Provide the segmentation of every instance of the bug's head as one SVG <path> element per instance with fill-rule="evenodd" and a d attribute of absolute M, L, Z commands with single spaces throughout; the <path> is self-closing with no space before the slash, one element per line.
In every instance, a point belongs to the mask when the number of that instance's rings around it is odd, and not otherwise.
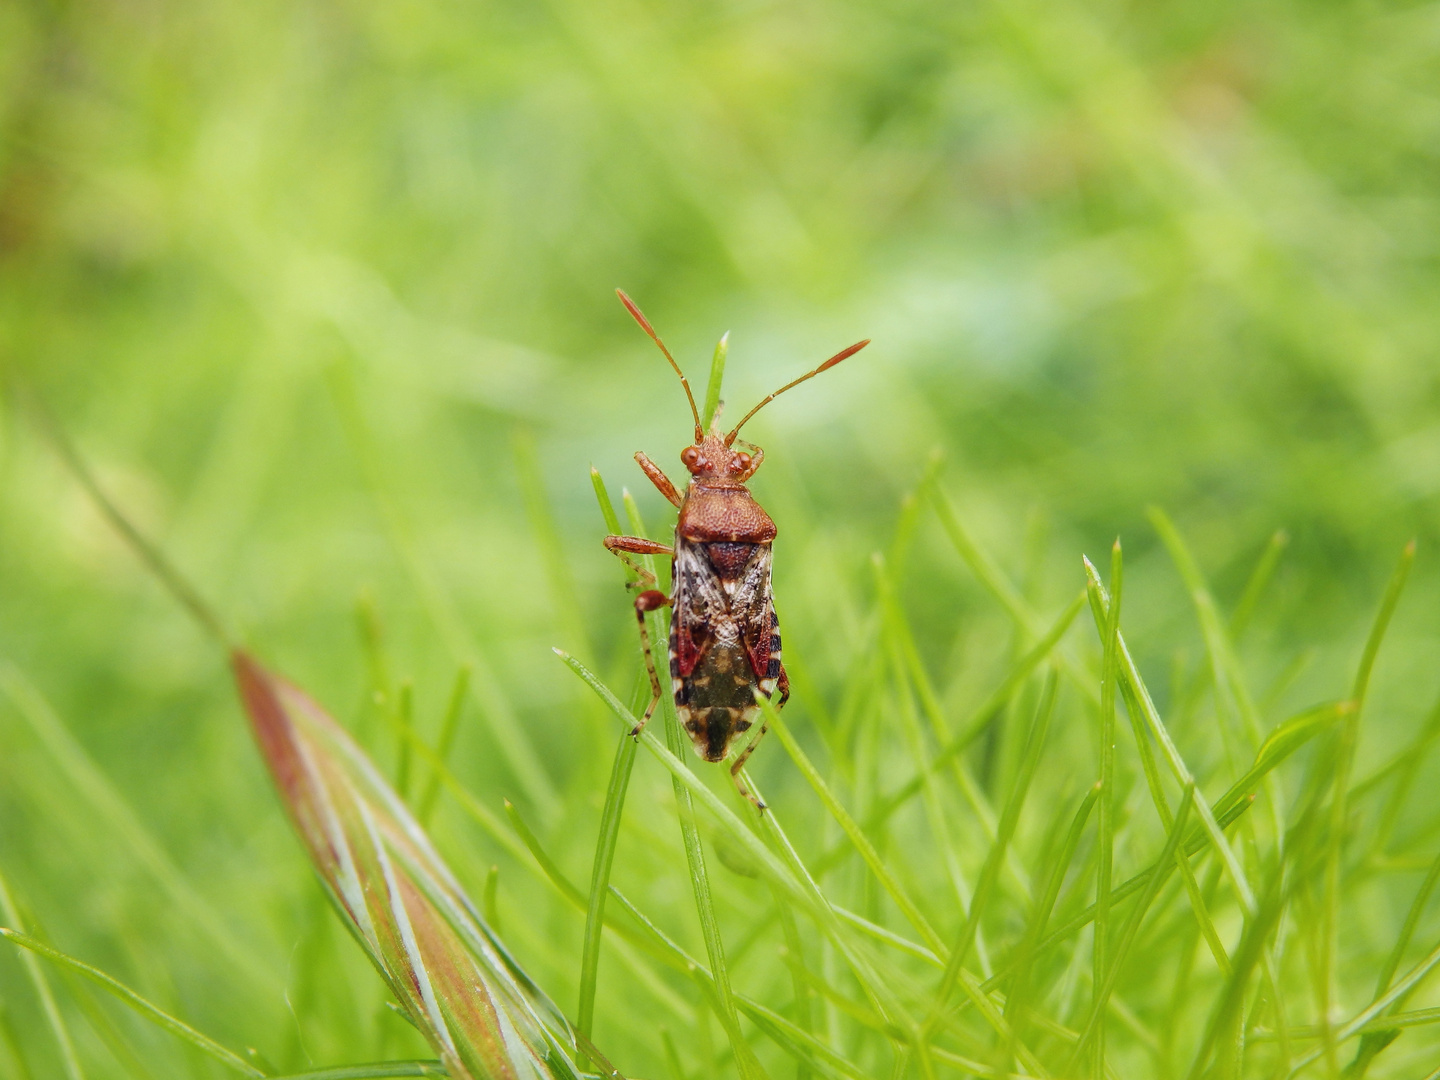
<path fill-rule="evenodd" d="M 704 437 L 680 453 L 680 461 L 695 479 L 744 482 L 755 471 L 763 454 L 755 456 L 745 450 L 734 449 L 723 433 L 715 426 Z"/>

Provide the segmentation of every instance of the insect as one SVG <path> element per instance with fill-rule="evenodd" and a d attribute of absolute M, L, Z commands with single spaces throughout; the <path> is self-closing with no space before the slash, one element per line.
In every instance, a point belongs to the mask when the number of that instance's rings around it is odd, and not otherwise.
<path fill-rule="evenodd" d="M 604 546 L 642 576 L 634 603 L 653 698 L 632 734 L 638 734 L 651 717 L 663 694 L 645 623 L 645 613 L 672 606 L 668 654 L 672 690 L 678 718 L 702 759 L 720 763 L 760 716 L 756 692 L 783 708 L 789 696 L 789 683 L 781 657 L 781 638 L 771 590 L 772 544 L 778 529 L 745 486 L 764 461 L 764 449 L 736 439 L 742 426 L 774 398 L 862 350 L 870 339 L 855 343 L 763 399 L 727 434 L 722 434 L 717 415 L 706 433 L 686 376 L 645 316 L 623 291 L 616 291 L 626 309 L 658 346 L 680 379 L 694 419 L 694 442 L 679 455 L 691 478 L 682 496 L 661 468 L 641 451 L 634 456 L 645 475 L 679 512 L 672 546 L 636 536 L 605 536 Z M 655 589 L 656 579 L 629 555 L 671 555 L 672 596 Z M 768 729 L 763 723 L 759 733 L 736 757 L 729 771 L 739 792 L 763 811 L 765 805 L 745 787 L 740 771 Z"/>

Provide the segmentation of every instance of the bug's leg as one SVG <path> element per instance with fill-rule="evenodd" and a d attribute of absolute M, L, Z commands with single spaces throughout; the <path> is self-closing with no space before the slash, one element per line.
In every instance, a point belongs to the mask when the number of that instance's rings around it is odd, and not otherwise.
<path fill-rule="evenodd" d="M 661 699 L 662 689 L 654 663 L 650 640 L 645 621 L 645 614 L 671 604 L 671 599 L 657 590 L 652 589 L 641 593 L 635 600 L 635 608 L 645 663 L 652 691 L 652 698 L 641 720 L 629 734 L 636 737 L 648 723 Z"/>
<path fill-rule="evenodd" d="M 738 756 L 730 770 L 737 789 L 741 795 L 750 801 L 763 813 L 767 806 L 748 790 L 739 774 L 761 740 L 768 732 L 768 724 L 763 722 L 760 731 Z M 779 696 L 775 703 L 777 711 L 783 707 L 789 697 L 790 691 L 788 676 L 782 663 L 777 682 L 777 688 Z"/>
<path fill-rule="evenodd" d="M 676 489 L 663 470 L 642 452 L 638 452 L 634 455 L 636 461 L 654 485 L 668 501 L 677 508 L 681 507 L 682 500 Z"/>
<path fill-rule="evenodd" d="M 767 809 L 766 805 L 752 792 L 746 786 L 740 774 L 744 766 L 760 742 L 768 732 L 768 724 L 762 722 L 759 733 L 739 754 L 730 769 L 731 776 L 740 795 L 751 802 L 761 813 Z"/>
<path fill-rule="evenodd" d="M 604 546 L 641 577 L 640 585 L 647 587 L 657 584 L 655 576 L 625 553 L 673 555 L 673 549 L 666 545 L 640 537 L 608 535 L 603 539 Z"/>

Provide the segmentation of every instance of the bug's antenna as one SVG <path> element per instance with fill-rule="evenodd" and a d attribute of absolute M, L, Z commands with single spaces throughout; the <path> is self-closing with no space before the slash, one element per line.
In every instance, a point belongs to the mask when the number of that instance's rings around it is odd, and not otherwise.
<path fill-rule="evenodd" d="M 659 347 L 680 379 L 688 400 L 695 423 L 695 440 L 697 444 L 703 441 L 704 435 L 697 406 L 687 379 L 677 362 L 644 315 L 622 289 L 616 288 L 617 295 L 630 314 Z"/>
<path fill-rule="evenodd" d="M 870 344 L 871 339 L 865 339 L 839 352 L 811 371 L 803 375 L 770 394 L 746 414 L 725 439 L 725 446 L 732 445 L 744 424 L 766 405 L 777 397 L 801 383 L 838 364 Z"/>

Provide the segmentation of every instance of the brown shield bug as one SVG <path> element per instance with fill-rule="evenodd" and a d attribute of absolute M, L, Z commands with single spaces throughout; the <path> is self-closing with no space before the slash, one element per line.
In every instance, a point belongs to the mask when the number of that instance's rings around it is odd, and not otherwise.
<path fill-rule="evenodd" d="M 778 689 L 777 709 L 785 705 L 789 692 L 771 586 L 771 548 L 778 529 L 745 486 L 764 461 L 763 449 L 741 441 L 735 450 L 739 430 L 762 408 L 779 395 L 848 358 L 869 344 L 869 339 L 855 343 L 763 399 L 727 434 L 722 434 L 717 417 L 705 432 L 686 376 L 645 316 L 623 291 L 616 291 L 624 306 L 665 355 L 684 387 L 694 421 L 694 442 L 679 455 L 691 478 L 682 496 L 663 471 L 641 451 L 634 458 L 651 482 L 679 511 L 673 547 L 641 537 L 609 535 L 604 546 L 641 574 L 641 584 L 655 585 L 655 579 L 626 553 L 672 556 L 672 596 L 648 587 L 634 601 L 653 698 L 632 734 L 638 734 L 651 717 L 663 693 L 645 624 L 645 613 L 672 606 L 668 651 L 671 685 L 679 721 L 704 760 L 720 763 L 761 714 L 755 694 L 771 699 Z M 738 791 L 763 811 L 764 805 L 744 787 L 739 772 L 767 729 L 763 724 L 758 735 L 736 758 L 730 770 Z"/>

